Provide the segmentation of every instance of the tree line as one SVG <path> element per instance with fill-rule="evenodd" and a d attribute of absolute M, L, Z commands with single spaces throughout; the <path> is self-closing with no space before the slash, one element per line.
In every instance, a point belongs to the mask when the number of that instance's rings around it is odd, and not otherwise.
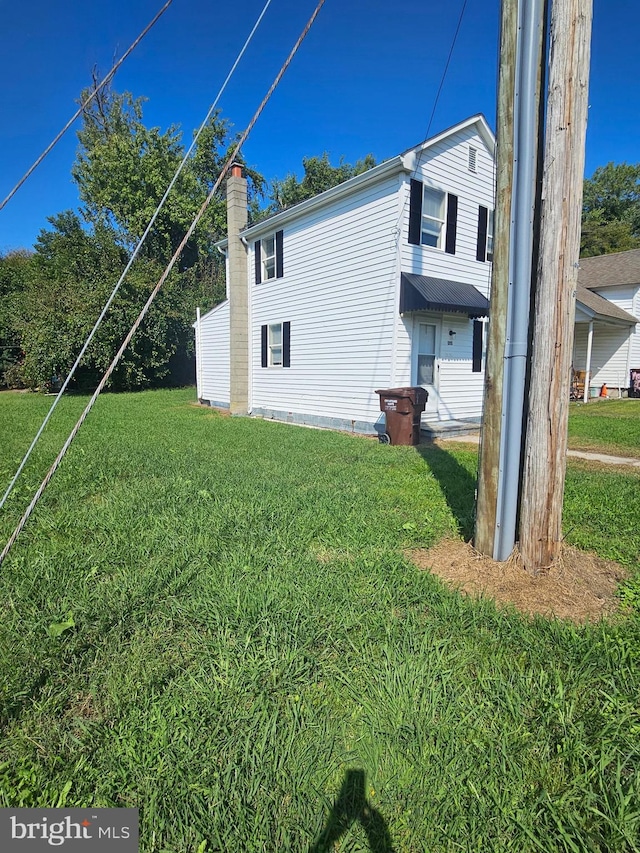
<path fill-rule="evenodd" d="M 162 131 L 143 122 L 143 99 L 109 90 L 99 93 L 82 113 L 78 152 L 71 171 L 82 206 L 54 214 L 40 232 L 32 250 L 16 250 L 0 256 L 0 387 L 53 390 L 67 375 L 185 154 L 185 145 L 178 125 Z M 206 311 L 225 298 L 224 261 L 214 244 L 226 235 L 226 201 L 222 185 L 184 249 L 177 264 L 124 355 L 110 382 L 111 390 L 130 390 L 193 381 L 193 323 L 197 306 Z M 228 122 L 218 113 L 210 119 L 163 207 L 75 375 L 72 389 L 94 389 L 216 180 L 237 142 Z M 376 164 L 370 155 L 354 166 L 341 162 L 334 167 L 326 154 L 303 160 L 304 177 L 289 176 L 270 185 L 258 171 L 247 168 L 250 221 L 255 221 L 331 187 Z"/>
<path fill-rule="evenodd" d="M 179 126 L 147 128 L 143 120 L 143 99 L 108 89 L 99 93 L 83 111 L 72 178 L 78 189 L 81 208 L 55 213 L 39 234 L 33 249 L 0 254 L 0 387 L 50 390 L 65 378 L 186 152 Z M 109 385 L 114 390 L 130 390 L 193 381 L 193 322 L 197 305 L 205 312 L 225 297 L 224 263 L 214 244 L 226 235 L 226 203 L 222 186 L 184 249 L 177 264 L 122 359 Z M 94 389 L 219 175 L 236 141 L 228 122 L 218 113 L 210 119 L 168 198 L 76 374 L 72 389 Z M 590 256 L 640 247 L 640 165 L 607 163 L 585 181 L 581 255 Z M 352 165 L 342 161 L 334 167 L 326 154 L 303 159 L 303 178 L 290 173 L 284 179 L 267 182 L 259 172 L 247 168 L 250 221 L 256 221 L 313 196 L 376 165 L 371 154 Z M 82 92 L 82 103 L 90 92 Z"/>

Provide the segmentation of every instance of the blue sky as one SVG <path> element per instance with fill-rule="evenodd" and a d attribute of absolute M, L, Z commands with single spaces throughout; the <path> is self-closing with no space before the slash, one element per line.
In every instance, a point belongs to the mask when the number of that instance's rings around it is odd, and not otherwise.
<path fill-rule="evenodd" d="M 379 162 L 423 140 L 464 0 L 416 3 L 402 0 L 326 0 L 323 10 L 244 149 L 247 161 L 268 179 L 300 171 L 302 157 L 328 151 L 332 159 L 353 161 L 371 152 Z M 25 0 L 16 4 L 3 0 L 0 38 L 0 195 L 2 199 L 75 111 L 74 99 L 88 82 L 94 65 L 104 74 L 161 7 L 163 0 L 57 0 Z M 144 109 L 144 122 L 164 129 L 171 124 L 180 124 L 187 138 L 200 123 L 266 1 L 246 0 L 238 5 L 207 0 L 176 0 L 116 75 L 113 88 L 149 98 Z M 586 174 L 609 161 L 640 162 L 640 52 L 636 46 L 640 23 L 640 5 L 634 0 L 595 0 Z M 499 0 L 467 0 L 465 15 L 431 129 L 432 134 L 480 111 L 495 127 L 495 105 Z M 317 0 L 274 0 L 221 102 L 221 111 L 239 131 L 247 124 L 314 7 Z M 79 205 L 70 174 L 77 143 L 73 128 L 0 213 L 0 252 L 31 246 L 50 215 Z"/>

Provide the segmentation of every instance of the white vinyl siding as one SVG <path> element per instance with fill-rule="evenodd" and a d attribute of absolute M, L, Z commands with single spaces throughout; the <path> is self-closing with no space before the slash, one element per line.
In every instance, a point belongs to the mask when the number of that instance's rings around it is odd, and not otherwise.
<path fill-rule="evenodd" d="M 250 411 L 254 414 L 320 424 L 333 422 L 349 429 L 370 428 L 383 421 L 376 389 L 416 383 L 412 342 L 415 314 L 399 316 L 400 271 L 471 284 L 488 297 L 491 265 L 476 262 L 479 204 L 493 210 L 493 160 L 476 128 L 466 128 L 437 143 L 422 153 L 417 170 L 385 172 L 377 180 L 358 182 L 350 193 L 273 222 L 284 231 L 285 260 L 283 276 L 270 279 L 268 287 L 251 286 L 250 327 Z M 472 373 L 473 323 L 465 314 L 438 314 L 423 321 L 436 322 L 443 332 L 437 336 L 434 369 L 437 373 L 436 417 L 440 419 L 480 418 L 483 392 L 483 373 Z M 443 193 L 446 219 L 446 194 L 456 195 L 458 203 L 455 256 L 430 246 L 407 244 L 411 177 Z M 225 382 L 228 399 L 228 306 L 226 310 L 226 365 L 220 359 L 220 343 L 224 338 L 221 320 L 211 313 L 202 319 L 203 326 L 210 325 L 202 335 L 203 351 L 215 340 L 216 351 L 207 353 L 202 397 L 219 401 Z M 263 329 L 283 320 L 290 322 L 291 366 L 285 370 L 262 370 Z M 253 286 L 257 268 L 253 245 L 265 240 L 258 226 L 246 235 L 250 246 L 249 281 Z M 468 170 L 469 144 L 476 149 L 476 174 Z"/>
<path fill-rule="evenodd" d="M 300 222 L 285 228 L 286 264 L 284 277 L 270 283 L 269 289 L 255 289 L 253 293 L 252 341 L 253 361 L 252 409 L 374 423 L 380 417 L 379 400 L 374 389 L 390 385 L 391 373 L 394 317 L 397 313 L 396 283 L 398 276 L 392 225 L 396 218 L 398 179 L 394 176 L 325 208 L 311 213 Z M 260 328 L 280 315 L 291 321 L 291 368 L 285 371 L 260 371 Z"/>
<path fill-rule="evenodd" d="M 216 404 L 220 403 L 228 405 L 230 400 L 230 333 L 229 302 L 225 301 L 214 308 L 200 319 L 200 339 L 196 341 L 196 351 L 199 355 L 201 363 L 198 370 L 199 383 L 198 394 L 199 398 Z"/>
<path fill-rule="evenodd" d="M 423 246 L 415 246 L 408 243 L 406 236 L 408 225 L 404 229 L 405 238 L 402 242 L 402 267 L 404 271 L 472 284 L 485 296 L 489 295 L 491 266 L 477 263 L 478 205 L 483 205 L 490 211 L 494 209 L 494 166 L 492 158 L 483 141 L 473 128 L 468 128 L 431 147 L 422 157 L 416 177 L 426 185 L 457 195 L 458 201 L 455 256 Z M 477 172 L 472 174 L 468 169 L 468 144 L 476 148 Z M 405 183 L 405 210 L 409 212 L 409 183 Z"/>
<path fill-rule="evenodd" d="M 437 407 L 424 415 L 422 421 L 478 419 L 481 415 L 483 398 L 484 373 L 472 373 L 473 321 L 461 314 L 416 314 L 398 318 L 397 350 L 396 357 L 397 371 L 392 385 L 402 386 L 416 384 L 417 378 L 412 371 L 412 329 L 414 315 L 418 321 L 428 323 L 436 318 L 441 324 L 440 346 L 436 353 L 437 385 Z M 449 336 L 449 330 L 455 331 L 455 336 Z"/>
<path fill-rule="evenodd" d="M 629 368 L 640 368 L 640 323 L 634 327 L 607 325 L 596 321 L 594 325 L 591 368 L 592 376 L 590 384 L 598 389 L 603 383 L 615 387 L 629 387 Z M 632 286 L 605 287 L 596 292 L 613 304 L 636 317 L 640 317 L 640 289 Z M 586 367 L 586 358 L 588 325 L 584 323 L 576 324 L 574 348 L 574 368 L 583 371 Z"/>
<path fill-rule="evenodd" d="M 598 323 L 594 323 L 591 359 L 591 373 L 590 386 L 599 388 L 603 383 L 615 387 L 628 387 L 627 365 L 628 351 L 629 327 L 611 326 Z M 575 328 L 574 349 L 574 370 L 585 370 L 588 332 L 588 323 L 578 323 Z"/>

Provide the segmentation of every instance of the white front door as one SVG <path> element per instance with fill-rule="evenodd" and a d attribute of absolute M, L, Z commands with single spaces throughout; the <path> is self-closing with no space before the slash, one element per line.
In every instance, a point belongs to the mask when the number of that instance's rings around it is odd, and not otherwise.
<path fill-rule="evenodd" d="M 439 325 L 436 321 L 427 322 L 417 321 L 414 330 L 415 334 L 414 341 L 414 360 L 413 371 L 415 379 L 415 384 L 423 387 L 427 390 L 428 396 L 425 412 L 427 416 L 437 416 L 438 410 L 438 367 L 437 348 L 439 344 L 440 330 Z"/>

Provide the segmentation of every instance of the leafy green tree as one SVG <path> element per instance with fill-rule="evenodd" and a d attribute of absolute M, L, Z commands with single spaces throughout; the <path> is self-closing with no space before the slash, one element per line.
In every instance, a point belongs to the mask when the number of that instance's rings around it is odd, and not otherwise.
<path fill-rule="evenodd" d="M 604 221 L 599 217 L 594 216 L 588 219 L 583 220 L 581 236 L 581 257 L 588 257 L 640 248 L 640 238 L 633 235 L 631 223 L 623 220 Z"/>
<path fill-rule="evenodd" d="M 21 387 L 20 367 L 22 356 L 21 333 L 21 308 L 31 269 L 31 253 L 24 250 L 17 250 L 0 257 L 0 387 Z"/>
<path fill-rule="evenodd" d="M 581 256 L 590 256 L 626 250 L 640 247 L 640 164 L 616 164 L 610 162 L 604 166 L 597 168 L 591 178 L 584 181 L 582 228 Z"/>
<path fill-rule="evenodd" d="M 41 231 L 33 255 L 31 278 L 25 292 L 22 309 L 22 345 L 25 353 L 22 374 L 25 384 L 33 388 L 48 388 L 55 376 L 61 378 L 67 375 L 127 260 L 127 254 L 108 225 L 99 224 L 91 231 L 84 230 L 78 214 L 69 211 L 50 218 L 52 228 Z M 111 381 L 112 388 L 130 390 L 159 385 L 167 380 L 172 359 L 181 348 L 186 349 L 190 330 L 185 319 L 185 293 L 179 273 L 170 277 L 124 355 Z M 75 387 L 93 389 L 110 363 L 162 271 L 162 265 L 153 259 L 141 258 L 133 266 L 87 352 L 75 377 Z"/>
<path fill-rule="evenodd" d="M 376 163 L 372 155 L 368 154 L 353 165 L 346 163 L 341 160 L 338 166 L 331 166 L 328 154 L 324 152 L 320 157 L 303 158 L 304 177 L 300 181 L 295 174 L 290 173 L 281 181 L 276 180 L 272 181 L 270 197 L 271 203 L 268 209 L 268 213 L 275 213 L 314 196 L 374 167 Z"/>
<path fill-rule="evenodd" d="M 30 387 L 47 387 L 53 378 L 66 376 L 129 258 L 132 249 L 142 235 L 185 154 L 178 127 L 149 129 L 143 124 L 142 99 L 108 90 L 99 94 L 83 113 L 83 123 L 78 135 L 80 146 L 72 172 L 82 203 L 81 215 L 70 210 L 50 218 L 50 227 L 40 233 L 30 265 L 30 279 L 21 296 L 19 328 L 24 355 L 20 368 L 23 381 Z M 206 310 L 224 298 L 224 263 L 212 244 L 226 234 L 226 206 L 223 185 L 212 201 L 142 325 L 129 346 L 111 381 L 112 388 L 133 389 L 170 382 L 178 362 L 184 364 L 192 354 L 192 325 L 197 305 Z M 187 161 L 152 229 L 76 374 L 76 387 L 94 387 L 111 360 L 215 182 L 235 143 L 226 122 L 216 114 L 202 131 L 191 158 Z M 247 169 L 251 196 L 254 204 L 264 185 L 263 177 Z"/>
<path fill-rule="evenodd" d="M 143 124 L 142 99 L 108 90 L 100 93 L 83 112 L 83 123 L 78 135 L 80 148 L 71 173 L 78 187 L 86 220 L 92 224 L 110 225 L 124 244 L 130 247 L 142 236 L 184 155 L 180 130 L 174 125 L 162 133 L 158 127 L 148 128 Z M 215 113 L 201 133 L 193 155 L 183 169 L 145 242 L 144 254 L 148 257 L 168 259 L 175 251 L 217 178 L 233 146 L 227 123 Z M 211 251 L 213 242 L 226 233 L 226 213 L 223 186 L 212 202 L 182 254 L 181 269 L 193 266 L 200 255 Z M 254 196 L 262 191 L 264 180 L 257 172 L 249 171 L 250 188 Z"/>

